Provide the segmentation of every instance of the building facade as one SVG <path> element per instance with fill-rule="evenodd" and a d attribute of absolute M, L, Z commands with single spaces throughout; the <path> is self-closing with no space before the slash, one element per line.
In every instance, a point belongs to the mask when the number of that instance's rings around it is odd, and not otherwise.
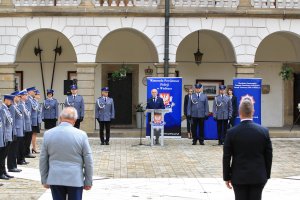
<path fill-rule="evenodd" d="M 143 0 L 139 1 L 130 0 L 126 1 L 92 1 L 88 0 L 76 1 L 50 1 L 2 0 L 0 6 L 0 94 L 8 93 L 17 88 L 35 86 L 42 91 L 51 87 L 55 90 L 55 96 L 60 102 L 64 102 L 64 80 L 76 78 L 79 88 L 79 93 L 84 96 L 86 113 L 83 128 L 89 132 L 93 132 L 95 128 L 94 117 L 94 102 L 99 96 L 102 87 L 109 86 L 113 89 L 114 97 L 118 99 L 116 112 L 119 112 L 120 120 L 115 123 L 125 127 L 135 127 L 135 105 L 146 102 L 146 89 L 144 78 L 149 75 L 145 73 L 145 69 L 153 69 L 153 76 L 163 76 L 165 30 L 164 1 Z M 300 1 L 244 0 L 239 1 L 183 0 L 175 0 L 171 2 L 169 28 L 169 76 L 178 75 L 183 78 L 183 85 L 193 85 L 197 80 L 206 81 L 224 81 L 224 85 L 232 85 L 232 77 L 255 77 L 262 78 L 267 91 L 262 94 L 262 124 L 269 127 L 280 127 L 292 124 L 298 114 L 297 103 L 300 99 L 296 94 L 300 91 L 297 80 L 300 69 L 299 65 L 300 57 Z M 128 80 L 111 82 L 111 74 L 123 66 L 129 66 Z M 294 70 L 295 78 L 285 81 L 278 75 L 285 64 Z M 203 56 L 202 63 L 198 66 L 194 60 L 194 54 L 197 50 L 198 44 Z M 55 47 L 61 47 L 61 52 L 55 56 Z M 35 51 L 40 48 L 42 50 L 41 57 Z"/>

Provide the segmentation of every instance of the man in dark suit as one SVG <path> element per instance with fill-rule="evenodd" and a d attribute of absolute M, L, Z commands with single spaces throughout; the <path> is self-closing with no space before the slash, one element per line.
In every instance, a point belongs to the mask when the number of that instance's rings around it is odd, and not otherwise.
<path fill-rule="evenodd" d="M 165 106 L 162 98 L 158 96 L 158 91 L 156 89 L 152 89 L 151 91 L 152 97 L 147 99 L 147 104 L 146 109 L 165 109 Z M 157 144 L 159 143 L 159 139 L 160 131 L 162 130 L 155 130 L 154 133 L 155 137 L 156 135 L 155 143 Z M 148 117 L 148 123 L 150 123 L 151 119 L 151 115 L 149 112 Z"/>
<path fill-rule="evenodd" d="M 240 124 L 228 130 L 225 140 L 223 151 L 223 178 L 226 184 L 226 185 L 230 190 L 233 186 L 236 200 L 260 200 L 261 198 L 262 191 L 268 179 L 270 178 L 272 161 L 272 146 L 268 129 L 252 122 L 254 110 L 252 100 L 246 99 L 241 102 L 239 109 L 239 115 L 241 120 Z"/>
<path fill-rule="evenodd" d="M 188 94 L 185 95 L 184 102 L 184 115 L 186 116 L 187 126 L 187 131 L 188 137 L 189 139 L 193 138 L 190 136 L 192 135 L 191 132 L 191 125 L 190 120 L 191 122 L 191 117 L 187 115 L 187 109 L 189 100 L 190 100 L 193 93 L 193 89 L 191 87 L 188 91 Z"/>

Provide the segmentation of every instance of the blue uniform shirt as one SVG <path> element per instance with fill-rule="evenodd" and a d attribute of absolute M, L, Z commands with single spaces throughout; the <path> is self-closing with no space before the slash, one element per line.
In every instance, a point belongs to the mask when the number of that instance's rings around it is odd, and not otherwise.
<path fill-rule="evenodd" d="M 99 97 L 96 102 L 95 107 L 95 118 L 99 120 L 100 121 L 110 121 L 115 118 L 115 114 L 114 103 L 112 98 L 106 97 L 106 99 L 105 101 L 105 97 Z"/>
<path fill-rule="evenodd" d="M 75 108 L 77 110 L 78 114 L 78 118 L 82 118 L 83 120 L 84 116 L 84 101 L 82 96 L 80 95 L 75 95 L 75 98 L 73 95 L 69 95 L 69 97 L 68 95 L 65 101 L 65 105 L 66 107 L 70 107 L 70 106 Z"/>
<path fill-rule="evenodd" d="M 2 125 L 4 132 L 3 138 L 5 143 L 7 142 L 11 142 L 13 139 L 13 120 L 11 116 L 11 114 L 8 108 L 5 104 L 2 104 L 0 111 L 2 120 Z"/>
<path fill-rule="evenodd" d="M 22 111 L 19 106 L 18 104 L 13 104 L 15 105 L 11 105 L 9 109 L 14 123 L 13 124 L 13 134 L 18 137 L 24 137 L 24 121 Z"/>
<path fill-rule="evenodd" d="M 42 119 L 58 119 L 59 117 L 58 105 L 59 105 L 58 101 L 54 98 L 47 98 L 44 102 L 42 112 Z"/>

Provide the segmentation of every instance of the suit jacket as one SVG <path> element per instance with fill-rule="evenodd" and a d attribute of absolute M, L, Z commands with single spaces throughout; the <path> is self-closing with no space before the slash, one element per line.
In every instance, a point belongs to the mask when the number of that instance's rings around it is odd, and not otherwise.
<path fill-rule="evenodd" d="M 233 95 L 231 98 L 232 108 L 232 117 L 237 117 L 238 115 L 238 108 L 237 101 L 237 97 Z"/>
<path fill-rule="evenodd" d="M 193 93 L 191 98 L 188 102 L 187 116 L 190 116 L 196 118 L 203 118 L 207 116 L 208 116 L 209 112 L 209 108 L 207 95 L 203 93 L 200 93 L 200 95 L 198 99 L 197 93 Z"/>
<path fill-rule="evenodd" d="M 147 104 L 146 109 L 165 109 L 165 106 L 162 98 L 158 96 L 157 97 L 156 101 L 155 103 L 152 97 L 147 100 Z"/>
<path fill-rule="evenodd" d="M 93 165 L 92 152 L 89 144 L 87 135 L 85 132 L 73 127 L 70 123 L 63 122 L 58 126 L 45 132 L 44 137 L 43 144 L 40 156 L 40 161 L 39 165 L 41 177 L 42 184 L 68 186 L 73 187 L 90 186 L 92 185 Z"/>
<path fill-rule="evenodd" d="M 59 118 L 58 105 L 58 101 L 54 98 L 50 99 L 48 99 L 44 100 L 44 102 L 42 112 L 42 119 L 57 119 Z"/>
<path fill-rule="evenodd" d="M 26 101 L 26 105 L 28 109 L 31 113 L 31 122 L 32 126 L 38 126 L 38 111 L 39 103 L 34 99 L 30 96 L 28 96 L 28 100 Z"/>
<path fill-rule="evenodd" d="M 187 111 L 188 103 L 189 99 L 190 101 L 189 94 L 186 94 L 184 100 L 184 115 L 187 116 Z"/>
<path fill-rule="evenodd" d="M 24 137 L 24 121 L 22 112 L 18 106 L 18 104 L 12 104 L 9 109 L 14 123 L 13 124 L 13 135 L 17 136 L 18 137 Z"/>
<path fill-rule="evenodd" d="M 5 146 L 4 139 L 4 133 L 2 119 L 0 116 L 0 148 L 1 148 Z"/>
<path fill-rule="evenodd" d="M 77 110 L 78 113 L 78 117 L 83 119 L 84 117 L 84 101 L 82 96 L 80 95 L 76 95 L 75 100 L 74 100 L 72 95 L 71 95 L 67 96 L 67 97 L 65 101 L 65 106 L 68 107 L 72 106 L 73 107 Z"/>
<path fill-rule="evenodd" d="M 31 114 L 30 110 L 27 106 L 26 103 L 21 101 L 19 105 L 20 110 L 22 111 L 24 122 L 24 132 L 30 132 L 32 131 Z"/>
<path fill-rule="evenodd" d="M 223 177 L 224 181 L 230 180 L 234 184 L 265 184 L 270 177 L 272 161 L 272 146 L 270 138 L 268 129 L 261 126 L 255 123 L 251 120 L 247 120 L 240 123 L 240 124 L 228 130 L 225 140 L 223 151 Z"/>
<path fill-rule="evenodd" d="M 4 104 L 3 104 L 0 109 L 0 113 L 2 120 L 2 125 L 4 136 L 4 142 L 11 142 L 13 139 L 13 117 L 12 119 L 11 114 L 8 107 Z"/>
<path fill-rule="evenodd" d="M 107 100 L 105 101 L 104 97 L 99 97 L 96 102 L 95 108 L 95 118 L 99 120 L 100 121 L 110 121 L 115 118 L 115 114 L 114 103 L 112 98 L 107 97 Z"/>
<path fill-rule="evenodd" d="M 217 95 L 214 100 L 213 103 L 213 116 L 218 120 L 226 120 L 231 118 L 232 116 L 232 106 L 230 98 L 226 95 L 225 94 L 222 98 L 221 95 Z"/>

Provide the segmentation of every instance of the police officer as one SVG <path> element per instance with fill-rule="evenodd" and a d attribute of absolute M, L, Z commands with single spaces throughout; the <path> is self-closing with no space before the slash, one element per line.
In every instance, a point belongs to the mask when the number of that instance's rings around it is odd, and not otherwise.
<path fill-rule="evenodd" d="M 36 138 L 38 133 L 40 133 L 40 129 L 42 120 L 41 116 L 42 112 L 42 107 L 39 103 L 39 99 L 41 98 L 40 95 L 40 91 L 36 89 L 34 92 L 35 92 L 34 100 L 33 98 L 35 104 L 37 104 L 37 111 L 36 109 L 37 115 L 37 124 L 36 124 L 37 126 L 35 127 L 35 131 L 33 131 L 31 143 L 32 145 L 31 153 L 33 154 L 34 153 L 40 153 L 37 150 L 36 145 L 37 147 L 36 142 Z"/>
<path fill-rule="evenodd" d="M 0 179 L 5 179 L 9 178 L 5 176 L 4 173 L 3 167 L 2 166 L 4 161 L 5 164 L 5 156 L 4 158 L 5 153 L 5 149 L 4 134 L 2 119 L 2 117 L 0 117 Z M 0 99 L 0 108 L 2 107 L 2 103 Z"/>
<path fill-rule="evenodd" d="M 188 102 L 187 115 L 191 117 L 192 121 L 192 133 L 193 141 L 192 145 L 196 145 L 197 141 L 197 129 L 199 132 L 199 141 L 200 145 L 204 145 L 204 120 L 208 118 L 209 110 L 208 100 L 207 95 L 203 93 L 203 91 L 202 84 L 198 83 L 199 84 L 195 84 L 195 93 L 192 94 L 191 98 Z"/>
<path fill-rule="evenodd" d="M 38 121 L 38 107 L 39 107 L 38 103 L 34 100 L 36 88 L 35 87 L 31 87 L 26 89 L 28 93 L 28 98 L 26 102 L 26 105 L 30 113 L 31 121 L 31 131 L 25 133 L 24 141 L 25 151 L 24 153 L 26 158 L 35 158 L 35 156 L 31 154 L 30 149 L 32 138 L 33 133 L 35 133 L 39 132 Z"/>
<path fill-rule="evenodd" d="M 0 109 L 0 113 L 2 120 L 3 135 L 4 143 L 4 151 L 2 155 L 0 166 L 0 179 L 3 179 L 8 180 L 9 178 L 13 178 L 13 176 L 11 176 L 7 173 L 5 165 L 5 160 L 8 154 L 9 149 L 12 142 L 14 138 L 13 137 L 13 120 L 10 113 L 9 108 L 13 103 L 14 97 L 13 95 L 4 95 L 4 100 Z"/>
<path fill-rule="evenodd" d="M 7 167 L 9 172 L 21 172 L 22 170 L 17 168 L 17 159 L 19 146 L 20 142 L 18 141 L 24 137 L 23 128 L 24 124 L 23 117 L 22 113 L 18 106 L 20 100 L 19 91 L 14 91 L 16 92 L 11 93 L 11 95 L 14 95 L 14 101 L 12 105 L 9 108 L 13 122 L 13 136 L 14 138 L 11 144 L 8 152 L 7 161 Z"/>
<path fill-rule="evenodd" d="M 26 104 L 26 102 L 28 99 L 28 94 L 26 89 L 23 90 L 19 92 L 20 100 L 18 108 L 22 112 L 23 120 L 23 133 L 24 137 L 20 137 L 19 144 L 18 155 L 17 160 L 17 164 L 20 165 L 25 165 L 29 163 L 30 162 L 26 162 L 25 157 L 25 148 L 26 150 L 25 143 L 25 136 L 32 131 L 31 120 L 31 114 Z"/>
<path fill-rule="evenodd" d="M 103 144 L 109 145 L 110 133 L 110 128 L 111 120 L 115 118 L 115 115 L 114 102 L 112 98 L 108 97 L 109 88 L 107 87 L 105 87 L 101 89 L 101 94 L 102 96 L 97 99 L 96 102 L 95 109 L 95 117 L 97 120 L 99 124 L 100 128 L 100 137 L 101 145 L 105 145 Z M 106 130 L 106 137 L 104 140 L 104 126 Z"/>
<path fill-rule="evenodd" d="M 227 128 L 228 120 L 230 120 L 232 116 L 232 105 L 231 100 L 225 93 L 226 86 L 224 85 L 220 85 L 219 88 L 220 94 L 215 97 L 213 104 L 213 116 L 214 118 L 217 122 L 218 142 L 219 145 L 223 145 L 225 137 L 227 132 Z"/>
<path fill-rule="evenodd" d="M 72 85 L 70 89 L 71 89 L 71 95 L 67 96 L 66 100 L 65 101 L 65 106 L 67 107 L 71 106 L 73 107 L 77 110 L 78 114 L 78 118 L 74 126 L 75 127 L 79 129 L 80 127 L 80 122 L 82 122 L 84 118 L 84 101 L 82 96 L 80 95 L 78 95 L 78 89 L 77 85 Z"/>
<path fill-rule="evenodd" d="M 59 116 L 58 106 L 59 104 L 57 99 L 53 98 L 54 90 L 50 89 L 47 89 L 47 98 L 44 100 L 42 112 L 42 118 L 45 124 L 45 129 L 50 129 L 56 126 L 56 123 Z"/>

